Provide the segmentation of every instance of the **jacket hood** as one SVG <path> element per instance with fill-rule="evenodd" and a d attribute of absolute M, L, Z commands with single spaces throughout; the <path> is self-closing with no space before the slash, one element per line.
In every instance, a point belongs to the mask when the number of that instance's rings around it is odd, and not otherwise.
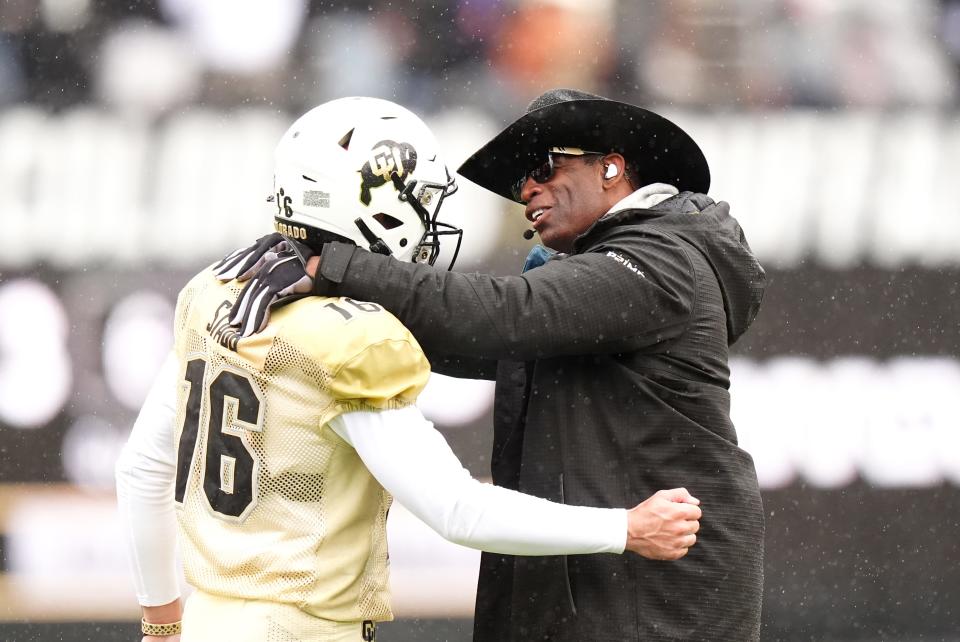
<path fill-rule="evenodd" d="M 684 192 L 664 201 L 651 209 L 668 213 L 678 212 L 697 216 L 663 217 L 657 223 L 671 226 L 677 234 L 699 250 L 709 263 L 719 282 L 727 317 L 728 343 L 732 344 L 742 336 L 753 322 L 758 312 L 766 286 L 765 272 L 749 246 L 744 233 L 736 219 L 731 216 L 729 203 L 722 201 L 717 203 L 704 194 Z"/>
<path fill-rule="evenodd" d="M 730 205 L 722 201 L 718 203 L 703 193 L 682 192 L 646 209 L 630 208 L 631 203 L 625 202 L 627 209 L 616 209 L 600 218 L 578 241 L 578 245 L 596 230 L 616 225 L 641 222 L 679 237 L 701 253 L 710 265 L 719 282 L 727 320 L 728 341 L 731 345 L 745 333 L 757 315 L 766 285 L 765 272 L 753 253 L 739 224 L 730 214 Z"/>

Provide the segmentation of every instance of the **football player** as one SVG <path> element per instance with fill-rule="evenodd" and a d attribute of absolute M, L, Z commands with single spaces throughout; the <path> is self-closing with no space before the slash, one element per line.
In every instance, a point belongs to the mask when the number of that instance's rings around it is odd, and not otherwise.
<path fill-rule="evenodd" d="M 448 540 L 474 548 L 522 556 L 634 552 L 654 559 L 677 560 L 695 543 L 701 513 L 696 499 L 682 489 L 661 491 L 630 510 L 566 506 L 476 481 L 462 466 L 439 433 L 414 405 L 431 369 L 415 338 L 380 305 L 343 298 L 305 297 L 274 311 L 264 332 L 242 339 L 227 321 L 240 291 L 234 276 L 255 270 L 240 252 L 198 273 L 179 294 L 175 316 L 174 349 L 158 375 L 117 465 L 118 501 L 143 614 L 144 641 L 189 641 L 373 640 L 376 622 L 391 620 L 386 521 L 393 497 Z M 436 220 L 442 202 L 456 190 L 432 134 L 416 115 L 390 101 L 348 97 L 326 103 L 300 117 L 283 136 L 276 150 L 274 184 L 275 228 L 287 239 L 264 257 L 274 270 L 296 265 L 325 242 L 343 239 L 403 261 L 435 262 L 443 236 L 460 238 L 459 230 Z M 181 617 L 174 545 L 178 533 L 186 579 L 194 588 Z"/>

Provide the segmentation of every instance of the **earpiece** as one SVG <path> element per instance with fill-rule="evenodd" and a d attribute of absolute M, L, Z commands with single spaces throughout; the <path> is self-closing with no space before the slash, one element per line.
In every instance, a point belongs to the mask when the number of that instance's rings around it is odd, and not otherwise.
<path fill-rule="evenodd" d="M 607 166 L 605 174 L 605 179 L 610 179 L 616 177 L 618 174 L 618 169 L 615 164 L 611 164 Z"/>

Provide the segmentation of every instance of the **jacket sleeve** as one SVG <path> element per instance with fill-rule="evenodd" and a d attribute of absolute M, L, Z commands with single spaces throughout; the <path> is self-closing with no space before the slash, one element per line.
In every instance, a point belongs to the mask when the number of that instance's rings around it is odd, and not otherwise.
<path fill-rule="evenodd" d="M 378 302 L 397 316 L 414 334 L 426 352 L 492 359 L 528 360 L 553 356 L 620 352 L 640 349 L 677 337 L 687 325 L 696 289 L 692 264 L 684 245 L 667 234 L 624 227 L 584 253 L 553 260 L 520 276 L 495 277 L 487 275 L 450 272 L 423 265 L 401 262 L 342 244 L 326 245 L 314 291 L 319 294 L 348 296 Z"/>

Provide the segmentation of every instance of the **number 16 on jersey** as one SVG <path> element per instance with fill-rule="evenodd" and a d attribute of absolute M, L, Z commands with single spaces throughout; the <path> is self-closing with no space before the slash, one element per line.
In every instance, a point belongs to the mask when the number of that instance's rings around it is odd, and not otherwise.
<path fill-rule="evenodd" d="M 260 464 L 258 457 L 242 436 L 242 431 L 263 432 L 263 402 L 257 387 L 248 373 L 230 368 L 223 369 L 205 386 L 205 379 L 208 363 L 202 355 L 192 355 L 187 361 L 184 379 L 188 389 L 184 419 L 177 451 L 177 468 L 175 486 L 175 502 L 183 504 L 191 473 L 202 475 L 204 494 L 214 515 L 229 521 L 243 521 L 255 505 L 257 480 Z M 198 451 L 206 453 L 203 462 L 193 462 Z M 204 408 L 206 412 L 204 431 L 199 431 Z M 206 446 L 202 449 L 197 447 L 202 443 Z"/>

